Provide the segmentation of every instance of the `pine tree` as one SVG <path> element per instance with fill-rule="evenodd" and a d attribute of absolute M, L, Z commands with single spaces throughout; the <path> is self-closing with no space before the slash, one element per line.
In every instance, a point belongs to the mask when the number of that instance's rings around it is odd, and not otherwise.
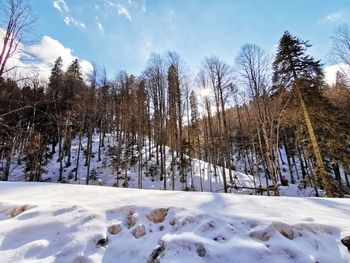
<path fill-rule="evenodd" d="M 192 89 L 189 99 L 191 113 L 190 128 L 189 126 L 190 131 L 192 146 L 191 146 L 194 152 L 197 153 L 199 152 L 199 148 L 200 128 L 200 115 L 198 107 L 198 102 L 196 94 Z"/>
<path fill-rule="evenodd" d="M 67 110 L 71 110 L 72 105 L 74 102 L 80 90 L 83 85 L 83 80 L 82 75 L 80 71 L 80 67 L 79 63 L 77 59 L 75 59 L 70 65 L 65 73 L 64 80 L 64 93 L 63 97 L 67 107 Z M 96 86 L 96 83 L 91 84 L 95 86 Z"/>
<path fill-rule="evenodd" d="M 64 73 L 62 67 L 63 62 L 61 57 L 58 57 L 54 64 L 53 68 L 51 70 L 51 74 L 49 78 L 49 82 L 47 90 L 47 95 L 50 101 L 50 103 L 47 108 L 48 112 L 51 116 L 48 127 L 52 128 L 51 129 L 52 143 L 52 147 L 51 154 L 54 154 L 58 138 L 57 134 L 58 116 L 61 112 L 62 109 L 58 108 L 61 103 L 62 96 L 64 81 Z"/>
<path fill-rule="evenodd" d="M 180 152 L 179 143 L 179 133 L 182 131 L 179 131 L 178 120 L 178 103 L 179 83 L 175 66 L 174 65 L 170 65 L 168 69 L 167 82 L 168 80 L 168 113 L 169 121 L 168 121 L 171 134 L 170 135 L 170 144 L 173 149 L 176 149 L 178 153 Z"/>
<path fill-rule="evenodd" d="M 198 107 L 198 103 L 196 93 L 192 90 L 190 94 L 190 99 L 191 117 L 191 125 L 196 132 L 197 132 L 199 128 L 200 116 Z"/>
<path fill-rule="evenodd" d="M 50 98 L 54 101 L 56 102 L 59 97 L 59 93 L 60 93 L 63 86 L 64 74 L 63 70 L 62 69 L 62 64 L 63 62 L 61 57 L 58 57 L 54 64 L 53 68 L 51 70 L 51 74 L 49 78 L 49 81 L 47 93 L 49 97 Z"/>
<path fill-rule="evenodd" d="M 321 88 L 324 75 L 322 71 L 320 61 L 316 61 L 313 57 L 305 54 L 306 49 L 311 46 L 307 41 L 303 41 L 286 31 L 280 41 L 278 49 L 273 66 L 274 73 L 273 76 L 273 83 L 277 94 L 283 89 L 295 91 L 301 107 L 313 152 L 314 156 L 315 156 L 317 169 L 321 177 L 324 188 L 328 197 L 335 197 L 335 191 L 331 183 L 331 179 L 326 170 L 317 137 L 315 131 L 314 125 L 310 116 L 309 107 L 312 103 L 314 99 L 321 96 Z"/>
<path fill-rule="evenodd" d="M 308 41 L 303 41 L 300 39 L 291 35 L 287 30 L 280 40 L 276 56 L 273 65 L 273 82 L 276 92 L 280 89 L 291 89 L 295 86 L 295 82 L 299 79 L 307 80 L 318 88 L 321 83 L 324 76 L 321 67 L 320 61 L 317 61 L 312 57 L 304 53 L 311 46 Z"/>

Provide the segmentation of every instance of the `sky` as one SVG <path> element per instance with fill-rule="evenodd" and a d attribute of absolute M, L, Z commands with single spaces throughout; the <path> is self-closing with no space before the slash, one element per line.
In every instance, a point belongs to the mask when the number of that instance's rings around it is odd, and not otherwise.
<path fill-rule="evenodd" d="M 66 65 L 77 56 L 81 61 L 84 73 L 92 69 L 90 61 L 106 66 L 110 78 L 121 69 L 137 76 L 142 73 L 149 57 L 152 52 L 163 53 L 167 51 L 175 51 L 182 57 L 193 73 L 197 71 L 201 61 L 207 56 L 216 55 L 232 66 L 240 47 L 246 43 L 254 43 L 273 53 L 285 29 L 304 40 L 309 40 L 313 47 L 308 51 L 317 59 L 321 59 L 329 71 L 331 64 L 327 59 L 331 44 L 331 37 L 335 27 L 340 24 L 350 22 L 350 0 L 344 0 L 30 0 L 34 14 L 38 17 L 35 33 L 38 40 L 33 49 L 45 53 L 40 56 L 49 62 L 41 67 L 49 75 L 49 67 L 58 55 L 62 55 Z"/>

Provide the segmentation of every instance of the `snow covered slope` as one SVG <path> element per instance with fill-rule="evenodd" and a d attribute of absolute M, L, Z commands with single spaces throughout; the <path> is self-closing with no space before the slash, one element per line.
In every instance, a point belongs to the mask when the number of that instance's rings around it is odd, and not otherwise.
<path fill-rule="evenodd" d="M 96 184 L 106 186 L 116 186 L 121 187 L 127 175 L 129 188 L 140 188 L 139 181 L 141 177 L 141 184 L 143 189 L 164 190 L 164 181 L 159 179 L 159 175 L 152 177 L 147 175 L 147 169 L 145 163 L 148 163 L 147 167 L 156 166 L 156 161 L 154 155 L 150 160 L 145 156 L 148 151 L 148 141 L 142 151 L 143 157 L 142 164 L 138 163 L 124 167 L 119 167 L 119 173 L 113 168 L 112 161 L 113 159 L 109 152 L 111 148 L 118 145 L 113 134 L 108 134 L 105 145 L 101 150 L 101 162 L 97 158 L 100 134 L 96 133 L 93 137 L 91 168 L 91 173 L 94 174 L 94 179 L 90 179 L 90 184 Z M 192 173 L 187 171 L 187 185 L 192 186 L 194 191 L 215 192 L 223 192 L 223 182 L 222 167 L 216 167 L 216 174 L 214 171 L 214 167 L 208 163 L 197 159 L 192 159 Z M 261 173 L 260 178 L 245 174 L 242 161 L 236 161 L 237 170 L 232 172 L 234 180 L 234 187 L 227 189 L 231 192 L 246 194 L 255 194 L 254 188 L 258 188 L 261 182 L 262 188 L 266 188 L 266 181 L 264 173 Z M 76 162 L 79 142 L 77 138 L 72 141 L 72 154 L 71 165 L 67 167 L 67 155 L 63 159 L 64 163 L 63 176 L 65 182 L 72 184 L 85 184 L 86 178 L 86 173 L 85 158 L 82 150 L 79 164 L 80 165 L 76 166 Z M 56 152 L 43 167 L 42 180 L 46 181 L 57 182 L 59 177 L 58 146 L 56 146 Z M 25 181 L 25 161 L 23 156 L 18 156 L 12 159 L 9 181 Z M 315 196 L 314 188 L 309 187 L 303 188 L 296 184 L 291 184 L 288 186 L 280 186 L 280 194 L 284 196 Z M 166 147 L 166 166 L 167 190 L 172 190 L 171 169 L 172 156 L 170 148 Z M 179 190 L 185 189 L 180 180 L 179 170 L 176 170 L 174 189 Z M 85 136 L 82 141 L 83 150 L 87 147 L 87 139 Z M 285 170 L 283 173 L 288 179 L 288 166 L 282 165 Z M 229 170 L 225 169 L 227 180 L 230 183 Z M 76 181 L 73 177 L 78 166 L 77 177 Z M 155 155 L 155 149 L 154 144 L 150 151 Z M 322 190 L 318 191 L 322 196 Z M 273 183 L 269 181 L 270 187 Z"/>
<path fill-rule="evenodd" d="M 107 187 L 41 183 L 2 183 L 0 185 L 0 262 L 234 262 L 310 262 L 335 263 L 350 262 L 350 254 L 340 241 L 343 236 L 350 235 L 350 200 L 313 198 L 267 197 L 226 194 L 181 192 L 127 189 Z"/>

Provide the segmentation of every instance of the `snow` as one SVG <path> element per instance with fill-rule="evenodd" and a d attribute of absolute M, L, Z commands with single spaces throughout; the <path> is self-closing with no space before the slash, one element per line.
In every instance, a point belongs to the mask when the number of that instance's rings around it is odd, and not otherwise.
<path fill-rule="evenodd" d="M 0 182 L 0 262 L 270 262 L 323 262 L 350 262 L 350 253 L 340 242 L 341 238 L 350 234 L 350 199 L 274 197 L 254 196 L 232 194 L 145 190 L 67 184 L 8 182 Z M 160 223 L 151 222 L 147 217 L 156 208 L 168 209 L 164 221 Z M 131 234 L 140 224 L 146 228 L 146 234 L 138 239 Z M 108 232 L 108 227 L 115 224 L 120 224 L 122 229 L 120 233 L 113 235 Z M 130 227 L 129 220 L 130 215 L 136 220 L 135 225 Z M 97 245 L 98 241 L 108 238 L 107 244 Z"/>
<path fill-rule="evenodd" d="M 128 182 L 128 188 L 139 188 L 138 182 L 139 174 L 139 165 L 142 169 L 142 189 L 164 190 L 164 182 L 159 179 L 159 175 L 153 178 L 144 174 L 147 170 L 145 163 L 148 162 L 148 167 L 155 166 L 156 163 L 155 156 L 149 160 L 145 157 L 148 152 L 148 140 L 141 151 L 143 156 L 142 164 L 137 163 L 133 166 L 129 165 L 125 174 L 125 168 L 121 167 L 118 174 L 113 167 L 112 162 L 112 157 L 109 153 L 110 148 L 118 145 L 114 134 L 106 134 L 105 145 L 101 151 L 101 161 L 98 160 L 99 133 L 95 133 L 93 137 L 93 143 L 92 148 L 93 156 L 91 160 L 91 172 L 96 175 L 96 179 L 90 180 L 90 184 L 109 186 L 115 185 L 117 181 L 115 177 L 119 177 L 118 187 L 122 187 L 126 173 L 129 179 Z M 191 177 L 191 172 L 187 172 L 187 185 L 192 186 L 191 178 L 193 178 L 193 183 L 194 191 L 215 192 L 223 192 L 223 184 L 222 167 L 216 167 L 216 172 L 217 176 L 215 176 L 214 167 L 206 162 L 193 158 L 191 163 L 193 175 Z M 260 171 L 260 178 L 244 173 L 244 160 L 236 160 L 236 170 L 231 172 L 234 179 L 234 187 L 228 189 L 230 192 L 246 194 L 254 194 L 254 188 L 259 188 L 260 181 L 262 188 L 266 188 L 266 180 L 264 173 Z M 65 182 L 72 184 L 85 184 L 86 178 L 86 172 L 84 149 L 80 151 L 80 160 L 78 168 L 78 179 L 76 182 L 73 177 L 75 172 L 79 140 L 76 138 L 72 140 L 72 152 L 71 165 L 67 167 L 67 156 L 64 157 L 63 168 L 64 166 L 63 175 Z M 57 145 L 56 152 L 43 167 L 44 171 L 42 178 L 44 181 L 48 179 L 52 182 L 57 182 L 59 175 L 58 147 Z M 12 159 L 9 181 L 25 181 L 25 161 L 18 155 Z M 296 184 L 291 184 L 286 187 L 280 186 L 280 194 L 284 196 L 315 196 L 314 189 L 310 187 L 303 188 Z M 172 182 L 171 178 L 172 174 L 171 168 L 172 156 L 170 148 L 166 147 L 166 166 L 167 190 L 172 190 Z M 183 185 L 180 181 L 179 172 L 177 169 L 174 190 L 183 190 Z M 289 177 L 289 167 L 280 160 L 282 169 L 282 175 L 286 176 L 291 181 Z M 87 138 L 83 136 L 82 143 L 83 149 L 87 148 Z M 229 169 L 225 169 L 227 180 L 229 183 Z M 282 157 L 286 161 L 285 151 L 281 149 Z M 152 145 L 151 152 L 155 153 L 154 145 Z M 271 187 L 272 183 L 269 179 L 269 184 Z M 18 159 L 22 161 L 18 165 Z M 318 191 L 322 196 L 322 190 Z"/>

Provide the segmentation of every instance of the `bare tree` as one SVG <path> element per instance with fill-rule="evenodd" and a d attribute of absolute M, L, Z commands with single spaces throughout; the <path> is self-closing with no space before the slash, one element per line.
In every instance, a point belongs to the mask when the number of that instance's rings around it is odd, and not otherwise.
<path fill-rule="evenodd" d="M 271 88 L 268 81 L 269 65 L 270 63 L 268 55 L 259 47 L 253 44 L 246 44 L 241 47 L 240 52 L 236 59 L 236 62 L 240 69 L 240 73 L 242 80 L 246 85 L 251 96 L 253 105 L 256 107 L 258 124 L 257 130 L 261 131 L 264 144 L 264 158 L 268 167 L 268 171 L 271 175 L 274 188 L 274 194 L 279 196 L 279 192 L 277 180 L 277 169 L 274 154 L 274 146 L 278 137 L 275 133 L 278 128 L 275 124 L 277 117 L 272 106 L 273 104 L 269 95 Z"/>
<path fill-rule="evenodd" d="M 166 139 L 166 125 L 165 121 L 166 117 L 166 96 L 167 91 L 166 78 L 166 69 L 165 62 L 161 55 L 153 53 L 150 58 L 146 69 L 144 74 L 146 81 L 146 85 L 149 95 L 149 97 L 152 102 L 153 109 L 151 109 L 153 115 L 154 131 L 154 139 L 156 143 L 156 157 L 157 165 L 159 165 L 159 158 L 160 160 L 160 180 L 164 180 L 164 189 L 166 189 L 165 149 Z"/>
<path fill-rule="evenodd" d="M 2 46 L 0 56 L 0 78 L 4 74 L 14 69 L 15 65 L 8 66 L 9 59 L 19 53 L 24 52 L 20 47 L 25 44 L 28 39 L 28 35 L 32 28 L 35 22 L 35 19 L 32 14 L 30 6 L 26 0 L 0 0 L 0 17 L 2 17 L 2 21 L 0 21 L 0 40 L 2 40 Z"/>
<path fill-rule="evenodd" d="M 343 24 L 336 28 L 332 37 L 333 43 L 331 51 L 331 58 L 332 62 L 345 64 L 346 66 L 350 66 L 350 28 L 348 24 Z"/>
<path fill-rule="evenodd" d="M 220 163 L 222 167 L 222 171 L 224 186 L 224 191 L 227 192 L 228 186 L 226 180 L 226 167 L 228 163 L 231 168 L 230 160 L 231 160 L 230 156 L 232 151 L 231 134 L 230 136 L 226 113 L 227 107 L 228 97 L 231 95 L 233 78 L 232 70 L 230 66 L 217 57 L 213 56 L 211 57 L 206 57 L 202 63 L 201 69 L 201 73 L 203 77 L 207 80 L 208 87 L 213 91 L 215 100 L 216 112 L 216 116 L 218 121 L 217 130 L 217 136 L 220 149 L 217 156 Z M 229 175 L 231 184 L 233 181 L 231 169 L 229 169 Z"/>

